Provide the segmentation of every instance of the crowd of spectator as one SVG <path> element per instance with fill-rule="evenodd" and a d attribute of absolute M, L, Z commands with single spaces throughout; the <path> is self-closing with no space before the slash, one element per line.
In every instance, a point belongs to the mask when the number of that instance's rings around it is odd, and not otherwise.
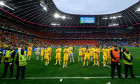
<path fill-rule="evenodd" d="M 140 46 L 140 42 L 138 40 L 134 39 L 128 39 L 126 40 L 127 39 L 123 40 L 118 39 L 120 40 L 97 40 L 99 46 L 100 45 L 107 45 L 108 46 L 113 45 L 117 45 L 130 46 L 136 47 Z"/>
<path fill-rule="evenodd" d="M 27 25 L 21 21 L 12 17 L 12 16 L 7 15 L 7 17 L 2 14 L 0 14 L 0 34 L 0 43 L 4 45 L 12 45 L 19 46 L 21 43 L 25 45 L 31 45 L 29 44 L 36 45 L 103 45 L 105 44 L 109 46 L 114 44 L 118 45 L 122 44 L 126 46 L 139 46 L 140 44 L 139 40 L 140 34 L 140 32 L 138 31 L 121 32 L 121 31 L 118 33 L 114 32 L 114 30 L 106 31 L 108 32 L 99 31 L 99 29 L 98 28 L 98 32 L 82 33 L 69 33 L 47 32 L 38 31 L 35 29 L 34 28 L 36 27 L 32 27 L 32 25 L 27 24 Z M 125 39 L 124 38 L 128 40 L 122 40 L 120 39 Z M 112 40 L 107 40 L 107 39 L 111 39 Z M 115 40 L 118 39 L 120 40 Z"/>
<path fill-rule="evenodd" d="M 18 33 L 6 31 L 0 30 L 0 37 L 1 41 L 0 39 L 0 44 L 7 46 L 13 45 L 14 46 L 20 46 L 20 44 L 22 44 L 26 46 L 31 45 L 38 45 L 43 43 L 42 39 L 35 37 L 31 36 Z"/>

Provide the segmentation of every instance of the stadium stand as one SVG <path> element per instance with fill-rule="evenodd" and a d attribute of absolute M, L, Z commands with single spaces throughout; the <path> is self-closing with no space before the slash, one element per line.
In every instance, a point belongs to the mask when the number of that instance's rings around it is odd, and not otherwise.
<path fill-rule="evenodd" d="M 72 30 L 71 32 L 66 31 L 62 33 L 63 29 L 55 29 L 55 27 L 53 31 L 42 31 L 36 27 L 32 25 L 19 20 L 16 18 L 6 13 L 1 13 L 0 16 L 0 29 L 1 27 L 0 33 L 1 37 L 0 37 L 2 40 L 0 41 L 5 43 L 3 44 L 7 44 L 7 45 L 11 43 L 14 44 L 18 44 L 23 43 L 27 45 L 27 44 L 31 44 L 31 43 L 35 45 L 39 43 L 42 44 L 42 43 L 48 45 L 103 45 L 105 44 L 109 46 L 109 45 L 120 44 L 118 45 L 123 44 L 126 46 L 138 46 L 140 45 L 139 38 L 140 37 L 139 28 L 137 28 L 134 30 L 122 30 L 118 28 L 117 29 L 111 28 L 107 30 L 105 29 L 91 29 L 90 32 L 83 32 L 81 31 L 82 29 L 78 31 L 73 29 Z"/>

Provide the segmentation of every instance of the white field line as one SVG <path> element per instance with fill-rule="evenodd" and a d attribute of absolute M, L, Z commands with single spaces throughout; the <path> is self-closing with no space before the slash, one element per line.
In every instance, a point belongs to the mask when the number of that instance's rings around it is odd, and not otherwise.
<path fill-rule="evenodd" d="M 102 76 L 104 77 L 28 77 L 25 79 L 111 79 L 111 77 L 109 76 L 104 76 L 106 77 Z M 140 76 L 135 76 L 136 78 L 140 78 Z M 9 78 L 2 78 L 5 79 L 11 79 Z M 127 78 L 132 78 L 130 76 Z M 15 78 L 10 78 L 13 79 L 17 79 Z M 114 77 L 117 78 L 117 76 Z"/>
<path fill-rule="evenodd" d="M 107 65 L 107 68 L 108 66 L 111 70 L 111 66 Z M 122 76 L 126 76 L 125 75 L 121 73 Z M 99 61 L 102 63 L 104 62 Z M 115 71 L 117 72 L 116 68 Z"/>

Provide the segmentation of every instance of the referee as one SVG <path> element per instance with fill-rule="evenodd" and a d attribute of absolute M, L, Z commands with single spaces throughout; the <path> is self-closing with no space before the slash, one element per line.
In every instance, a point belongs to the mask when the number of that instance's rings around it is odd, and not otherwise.
<path fill-rule="evenodd" d="M 113 51 L 112 49 L 110 53 L 111 55 L 112 60 L 111 67 L 111 77 L 113 80 L 114 76 L 115 67 L 117 67 L 118 76 L 121 80 L 122 78 L 121 73 L 121 69 L 120 58 L 121 60 L 120 52 L 117 48 L 117 46 L 114 46 L 114 47 Z"/>

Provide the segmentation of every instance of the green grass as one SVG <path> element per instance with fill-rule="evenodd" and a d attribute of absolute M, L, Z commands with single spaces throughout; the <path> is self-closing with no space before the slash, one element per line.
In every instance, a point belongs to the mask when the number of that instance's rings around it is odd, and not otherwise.
<path fill-rule="evenodd" d="M 55 49 L 52 50 L 52 60 L 50 62 L 49 66 L 45 66 L 44 61 L 37 61 L 36 59 L 35 52 L 33 51 L 31 59 L 31 61 L 28 61 L 28 63 L 26 67 L 26 78 L 31 77 L 104 77 L 109 76 L 110 78 L 110 68 L 107 67 L 105 68 L 104 69 L 102 63 L 100 63 L 100 67 L 96 66 L 93 67 L 93 62 L 91 62 L 89 63 L 89 67 L 84 67 L 83 69 L 83 64 L 82 62 L 78 62 L 78 48 L 75 48 L 74 53 L 74 57 L 76 62 L 74 63 L 72 63 L 68 62 L 68 67 L 63 69 L 62 64 L 61 66 L 57 65 L 53 65 L 55 64 Z M 117 79 L 63 79 L 62 83 L 61 81 L 60 83 L 60 79 L 40 79 L 35 80 L 31 79 L 20 80 L 18 81 L 10 79 L 0 79 L 0 84 L 12 84 L 16 83 L 25 84 L 32 83 L 36 84 L 41 83 L 52 83 L 56 84 L 63 83 L 73 83 L 78 84 L 78 83 L 82 84 L 89 83 L 106 84 L 107 82 L 111 82 L 113 84 L 133 84 L 139 84 L 140 82 L 140 78 L 132 79 L 122 79 L 115 78 Z M 140 65 L 139 67 L 140 62 L 140 58 L 139 56 L 140 52 L 140 48 L 136 47 L 128 47 L 128 48 L 133 56 L 134 60 L 133 65 L 134 70 L 134 74 L 137 76 L 140 76 Z M 2 77 L 4 66 L 3 62 L 0 66 L 0 74 Z M 16 65 L 14 65 L 14 78 L 16 75 Z M 122 73 L 124 73 L 124 66 L 122 62 Z M 10 71 L 8 69 L 7 78 L 9 77 L 9 73 Z M 102 61 L 102 55 L 101 53 L 101 57 L 100 61 Z M 63 58 L 63 54 L 62 52 L 62 56 Z M 117 76 L 116 72 L 115 75 Z"/>

